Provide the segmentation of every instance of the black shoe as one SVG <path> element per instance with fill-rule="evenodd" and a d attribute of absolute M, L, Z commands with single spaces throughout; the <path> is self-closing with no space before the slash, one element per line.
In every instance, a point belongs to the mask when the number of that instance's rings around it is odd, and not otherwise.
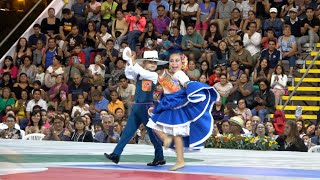
<path fill-rule="evenodd" d="M 166 160 L 162 159 L 164 160 L 154 160 L 151 162 L 146 165 L 148 166 L 152 166 L 165 165 L 166 164 Z"/>
<path fill-rule="evenodd" d="M 104 156 L 108 159 L 117 164 L 118 164 L 118 163 L 120 159 L 121 158 L 117 155 L 113 153 L 110 154 L 104 153 Z"/>

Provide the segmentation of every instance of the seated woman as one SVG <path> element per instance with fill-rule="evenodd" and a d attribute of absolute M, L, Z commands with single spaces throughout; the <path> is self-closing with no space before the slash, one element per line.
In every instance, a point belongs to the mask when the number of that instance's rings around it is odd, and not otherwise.
<path fill-rule="evenodd" d="M 229 69 L 227 73 L 228 77 L 228 81 L 229 81 L 233 84 L 231 85 L 236 85 L 238 82 L 240 75 L 243 74 L 243 71 L 239 69 L 239 64 L 240 66 L 239 62 L 234 60 L 235 61 L 231 61 L 230 64 L 231 66 L 230 71 Z"/>
<path fill-rule="evenodd" d="M 27 90 L 30 96 L 31 93 L 33 88 L 30 86 L 28 81 L 27 76 L 25 73 L 21 73 L 19 76 L 19 81 L 13 85 L 13 89 L 12 94 L 14 99 L 17 100 L 21 99 L 21 94 L 22 90 Z"/>
<path fill-rule="evenodd" d="M 222 40 L 223 41 L 220 41 L 218 45 L 218 49 L 213 53 L 210 59 L 211 59 L 211 64 L 212 68 L 213 68 L 218 65 L 221 66 L 223 72 L 226 72 L 227 70 L 228 64 L 229 62 L 230 52 L 227 45 L 226 41 Z"/>
<path fill-rule="evenodd" d="M 267 130 L 268 137 L 273 138 L 271 139 L 276 140 L 278 137 L 277 133 L 275 129 L 275 127 L 272 121 L 267 121 L 265 124 L 266 128 L 267 126 L 268 132 Z"/>
<path fill-rule="evenodd" d="M 126 38 L 126 33 L 127 35 L 129 25 L 126 20 L 122 10 L 121 9 L 117 9 L 119 10 L 116 10 L 116 14 L 117 18 L 112 22 L 112 29 L 111 33 L 113 38 L 116 39 L 116 45 L 119 46 L 115 49 L 119 49 L 119 47 L 122 41 Z"/>
<path fill-rule="evenodd" d="M 247 107 L 245 99 L 241 99 L 237 101 L 237 107 L 235 109 L 235 113 L 239 115 L 242 115 L 244 121 L 246 122 L 246 121 L 251 119 L 252 115 L 250 109 L 248 108 Z"/>
<path fill-rule="evenodd" d="M 2 68 L 0 70 L 0 78 L 3 79 L 4 73 L 8 72 L 8 74 L 9 72 L 13 81 L 14 79 L 14 82 L 17 78 L 18 73 L 18 69 L 14 64 L 13 58 L 10 56 L 6 56 L 3 62 L 4 62 Z"/>
<path fill-rule="evenodd" d="M 211 114 L 215 121 L 215 123 L 217 122 L 221 122 L 224 118 L 224 108 L 225 108 L 223 104 L 222 103 L 221 99 L 217 100 L 213 107 Z"/>
<path fill-rule="evenodd" d="M 74 106 L 73 106 L 71 114 L 71 118 L 76 118 L 78 116 L 84 116 L 86 114 L 90 114 L 89 107 L 89 106 L 86 102 L 85 104 L 85 99 L 83 94 L 82 93 L 77 95 L 77 104 Z"/>
<path fill-rule="evenodd" d="M 315 136 L 311 137 L 311 143 L 315 145 L 320 145 L 320 124 L 318 124 L 317 127 L 317 132 Z"/>
<path fill-rule="evenodd" d="M 264 126 L 266 125 L 262 123 L 258 123 L 255 127 L 254 131 L 254 135 L 259 138 L 263 138 L 264 140 L 265 136 L 269 135 L 268 134 L 268 130 L 266 126 Z"/>
<path fill-rule="evenodd" d="M 283 134 L 276 139 L 276 143 L 277 142 L 279 146 L 278 150 L 283 151 L 295 151 L 306 152 L 308 151 L 308 147 L 304 144 L 304 142 L 299 136 L 299 134 L 296 123 L 294 121 L 290 120 L 289 119 L 286 123 Z"/>
<path fill-rule="evenodd" d="M 49 8 L 48 11 L 48 17 L 43 19 L 41 22 L 41 32 L 46 35 L 47 39 L 52 38 L 53 38 L 58 34 L 59 34 L 60 19 L 55 16 L 55 9 L 53 8 Z"/>
<path fill-rule="evenodd" d="M 86 130 L 86 128 L 85 124 L 86 124 L 84 120 L 81 116 L 77 116 L 74 121 L 75 131 L 71 133 L 71 141 L 82 142 L 93 142 L 93 136 L 91 131 Z"/>
<path fill-rule="evenodd" d="M 211 62 L 212 58 L 213 52 L 218 50 L 219 48 L 219 41 L 222 40 L 222 36 L 220 32 L 219 31 L 219 26 L 217 23 L 213 22 L 214 23 L 211 23 L 209 27 L 209 31 L 207 31 L 205 36 L 204 37 L 204 41 L 203 48 L 207 49 L 205 50 L 207 51 L 202 54 L 202 59 L 204 60 L 208 60 L 211 66 L 212 64 L 212 66 L 216 65 Z"/>
<path fill-rule="evenodd" d="M 44 122 L 43 123 L 42 117 L 40 111 L 32 111 L 31 114 L 29 124 L 26 128 L 25 131 L 27 136 L 29 134 L 38 133 L 45 134 L 45 132 L 46 128 L 43 126 Z"/>
<path fill-rule="evenodd" d="M 261 121 L 264 121 L 265 117 L 269 114 L 273 114 L 275 110 L 275 98 L 273 93 L 270 89 L 270 87 L 269 83 L 267 79 L 263 79 L 258 82 L 259 84 L 259 91 L 256 91 L 254 95 L 254 100 L 253 105 L 254 107 L 251 112 L 252 112 L 252 115 L 257 115 L 260 117 Z"/>
<path fill-rule="evenodd" d="M 175 36 L 174 35 L 173 27 L 178 27 L 180 31 L 179 31 L 182 36 L 186 34 L 186 27 L 184 21 L 182 20 L 181 13 L 177 10 L 176 10 L 172 12 L 173 15 L 170 22 L 169 27 L 168 25 L 167 29 L 170 33 L 171 36 Z"/>
<path fill-rule="evenodd" d="M 55 115 L 52 122 L 53 126 L 51 126 L 49 130 L 49 134 L 45 136 L 43 140 L 60 141 L 70 141 L 70 134 L 71 134 L 69 130 L 64 129 L 65 121 L 65 119 L 60 115 Z"/>
<path fill-rule="evenodd" d="M 253 106 L 253 100 L 254 92 L 252 83 L 249 82 L 249 78 L 247 74 L 245 73 L 244 73 L 240 75 L 239 80 L 230 91 L 230 95 L 228 97 L 228 102 L 232 103 L 235 105 L 237 101 L 241 99 L 245 99 L 247 104 L 247 107 L 250 108 Z"/>
<path fill-rule="evenodd" d="M 55 83 L 56 77 L 59 75 L 64 74 L 64 69 L 61 63 L 62 63 L 62 57 L 58 55 L 55 55 L 53 59 L 53 64 L 47 68 L 45 75 L 45 85 L 47 88 L 51 88 Z"/>
<path fill-rule="evenodd" d="M 55 80 L 55 85 L 53 85 L 50 89 L 48 95 L 49 93 L 49 100 L 54 103 L 54 106 L 56 110 L 61 103 L 64 108 L 68 104 L 67 100 L 68 92 L 68 86 L 65 82 L 64 84 L 64 75 L 62 74 L 59 75 L 58 74 Z"/>
<path fill-rule="evenodd" d="M 31 56 L 32 54 L 31 48 L 29 48 L 27 39 L 23 37 L 21 37 L 18 42 L 17 47 L 16 45 L 16 50 L 13 57 L 13 63 L 18 69 L 22 63 L 23 65 L 23 60 L 24 56 Z"/>
<path fill-rule="evenodd" d="M 4 88 L 2 87 L 9 87 L 11 90 L 13 87 L 13 82 L 11 76 L 12 75 L 8 72 L 6 72 L 2 74 L 2 78 L 0 86 L 0 87 Z"/>
<path fill-rule="evenodd" d="M 196 81 L 198 80 L 200 76 L 200 72 L 198 68 L 197 70 L 196 63 L 194 60 L 189 60 L 188 65 L 188 70 L 186 71 L 186 75 L 191 79 L 189 80 Z"/>
<path fill-rule="evenodd" d="M 11 115 L 8 115 L 5 120 L 5 124 L 6 124 L 8 128 L 0 130 L 0 139 L 20 139 L 22 138 L 20 130 L 16 129 L 15 126 L 16 120 L 15 116 Z"/>
<path fill-rule="evenodd" d="M 34 80 L 37 72 L 37 70 L 36 66 L 32 64 L 32 57 L 30 56 L 25 56 L 23 60 L 24 64 L 21 65 L 19 69 L 19 74 L 24 73 L 27 75 L 28 81 L 28 82 L 33 83 Z"/>
<path fill-rule="evenodd" d="M 7 87 L 4 87 L 2 91 L 2 94 L 0 98 L 0 113 L 1 113 L 0 115 L 1 117 L 5 115 L 4 112 L 6 111 L 4 111 L 6 107 L 6 106 L 11 105 L 9 106 L 13 106 L 15 102 L 14 98 L 11 97 L 11 89 Z"/>
<path fill-rule="evenodd" d="M 14 105 L 12 110 L 16 113 L 19 123 L 20 127 L 24 127 L 28 124 L 22 125 L 21 123 L 28 121 L 26 116 L 26 110 L 27 104 L 29 100 L 29 94 L 27 90 L 22 90 L 21 93 L 21 99 L 18 100 Z M 23 119 L 25 120 L 22 120 Z M 23 121 L 20 121 L 21 120 Z"/>
<path fill-rule="evenodd" d="M 248 30 L 249 25 L 251 22 L 255 22 L 257 24 L 257 28 L 256 31 L 259 31 L 261 28 L 261 24 L 262 24 L 260 19 L 258 18 L 256 18 L 256 13 L 252 10 L 251 9 L 248 13 L 248 17 L 247 19 L 243 19 L 240 26 L 241 29 L 245 34 Z"/>
<path fill-rule="evenodd" d="M 276 106 L 279 105 L 282 96 L 285 95 L 287 88 L 287 83 L 288 79 L 286 74 L 283 73 L 285 73 L 284 69 L 282 65 L 276 65 L 275 70 L 276 71 L 272 74 L 270 86 L 271 86 L 271 91 L 274 93 L 275 97 L 275 104 Z"/>
<path fill-rule="evenodd" d="M 226 104 L 228 96 L 229 96 L 230 92 L 230 91 L 233 87 L 233 86 L 229 81 L 228 83 L 227 76 L 226 74 L 221 74 L 220 77 L 220 82 L 214 84 L 214 86 L 213 86 L 218 92 L 221 97 L 222 103 L 225 104 Z"/>
<path fill-rule="evenodd" d="M 270 83 L 272 71 L 269 68 L 269 63 L 267 58 L 262 58 L 260 61 L 259 65 L 258 67 L 254 69 L 253 76 L 253 81 L 255 84 L 262 79 L 267 79 Z"/>

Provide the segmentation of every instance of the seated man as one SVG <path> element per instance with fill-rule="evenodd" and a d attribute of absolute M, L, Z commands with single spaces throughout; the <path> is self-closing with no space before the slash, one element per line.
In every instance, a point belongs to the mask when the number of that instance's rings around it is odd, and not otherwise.
<path fill-rule="evenodd" d="M 105 143 L 116 143 L 118 142 L 120 138 L 120 134 L 117 133 L 114 129 L 114 117 L 111 115 L 107 115 L 102 117 L 101 116 L 102 120 L 103 131 L 98 131 L 94 138 L 95 143 L 96 142 Z"/>
<path fill-rule="evenodd" d="M 95 114 L 95 116 L 93 116 L 93 124 L 97 124 L 97 123 L 101 122 L 102 119 L 99 118 L 99 112 L 100 114 L 102 110 L 107 108 L 109 104 L 109 101 L 105 98 L 104 97 L 102 92 L 96 89 L 94 90 L 93 90 L 91 94 L 92 96 L 92 103 L 89 108 L 89 112 L 90 110 L 91 114 Z"/>
<path fill-rule="evenodd" d="M 28 45 L 32 48 L 30 49 L 35 50 L 37 48 L 37 44 L 38 40 L 42 40 L 43 44 L 46 45 L 47 40 L 45 35 L 42 33 L 41 32 L 41 26 L 39 24 L 35 24 L 33 27 L 34 34 L 31 35 L 28 40 Z"/>
<path fill-rule="evenodd" d="M 231 52 L 230 58 L 230 62 L 234 61 L 238 61 L 240 66 L 239 65 L 239 69 L 240 69 L 246 73 L 248 76 L 253 66 L 253 62 L 252 57 L 249 51 L 243 47 L 243 42 L 240 40 L 236 40 L 234 44 L 234 51 Z"/>
<path fill-rule="evenodd" d="M 184 54 L 188 56 L 191 52 L 195 54 L 195 59 L 198 60 L 201 56 L 201 49 L 204 42 L 204 41 L 200 34 L 196 32 L 195 31 L 194 26 L 193 24 L 189 24 L 188 26 L 187 24 L 187 33 L 182 39 L 182 49 Z"/>
<path fill-rule="evenodd" d="M 280 53 L 280 51 L 276 49 L 276 41 L 272 39 L 273 40 L 269 40 L 268 44 L 268 48 L 263 50 L 259 59 L 266 58 L 268 59 L 269 68 L 274 69 L 277 64 L 281 64 Z M 257 63 L 260 64 L 260 62 Z"/>
<path fill-rule="evenodd" d="M 88 96 L 89 88 L 87 84 L 83 82 L 82 78 L 80 74 L 75 73 L 72 78 L 73 79 L 73 83 L 69 86 L 68 91 L 68 109 L 71 110 L 72 108 L 76 103 L 77 99 L 77 97 L 79 94 L 83 94 L 85 100 L 86 100 Z"/>

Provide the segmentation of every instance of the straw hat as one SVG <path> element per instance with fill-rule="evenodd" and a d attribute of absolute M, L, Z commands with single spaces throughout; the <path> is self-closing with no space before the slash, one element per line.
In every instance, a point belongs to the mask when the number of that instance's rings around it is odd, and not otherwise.
<path fill-rule="evenodd" d="M 160 60 L 158 58 L 158 52 L 156 51 L 145 51 L 143 55 L 143 59 L 136 59 L 136 62 L 140 64 L 143 64 L 143 61 L 147 60 L 149 61 L 153 61 L 157 62 L 157 65 L 162 65 L 168 63 L 168 61 Z M 128 61 L 129 60 L 132 58 L 127 55 L 128 51 L 130 55 L 131 53 L 131 49 L 128 47 L 124 49 L 123 54 L 123 59 Z"/>
<path fill-rule="evenodd" d="M 238 116 L 233 116 L 235 117 L 231 117 L 229 121 L 230 122 L 234 123 L 238 125 L 242 128 L 244 128 L 244 123 L 243 119 Z"/>

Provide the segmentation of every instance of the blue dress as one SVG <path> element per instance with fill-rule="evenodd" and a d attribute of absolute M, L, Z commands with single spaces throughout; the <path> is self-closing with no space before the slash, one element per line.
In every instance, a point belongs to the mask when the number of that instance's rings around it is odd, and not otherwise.
<path fill-rule="evenodd" d="M 212 87 L 206 84 L 198 82 L 191 81 L 187 83 L 187 87 L 181 89 L 181 90 L 171 94 L 165 95 L 161 100 L 156 106 L 153 112 L 153 114 L 150 118 L 147 126 L 153 129 L 158 130 L 171 135 L 176 136 L 183 136 L 185 148 L 198 149 L 203 147 L 203 143 L 211 136 L 213 130 L 214 124 L 214 120 L 211 114 L 211 111 L 215 101 L 220 98 L 218 92 Z"/>

